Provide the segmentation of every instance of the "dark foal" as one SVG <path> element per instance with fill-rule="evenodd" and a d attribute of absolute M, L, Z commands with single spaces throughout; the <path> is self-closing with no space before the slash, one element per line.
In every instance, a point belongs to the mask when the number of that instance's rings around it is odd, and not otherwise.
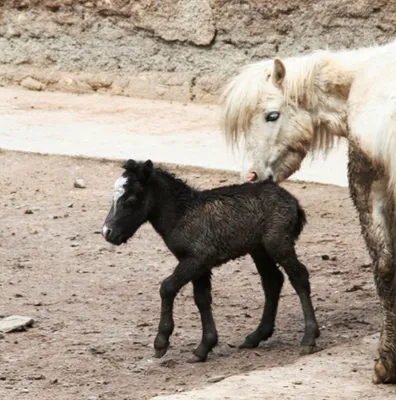
<path fill-rule="evenodd" d="M 150 160 L 143 163 L 130 160 L 124 164 L 125 171 L 115 184 L 113 202 L 102 230 L 103 235 L 108 242 L 118 245 L 126 242 L 147 220 L 161 236 L 169 249 L 179 262 L 172 274 L 162 282 L 160 290 L 161 300 L 161 316 L 157 336 L 154 343 L 156 357 L 162 357 L 168 349 L 170 337 L 174 329 L 173 312 L 174 300 L 181 288 L 192 281 L 195 302 L 200 312 L 203 332 L 201 342 L 194 352 L 194 361 L 205 361 L 209 353 L 217 343 L 218 337 L 211 309 L 211 269 L 250 253 L 260 275 L 265 297 L 264 311 L 258 327 L 241 343 L 240 348 L 254 348 L 273 334 L 279 298 L 284 279 L 276 263 L 283 267 L 300 299 L 305 319 L 305 333 L 301 343 L 303 353 L 310 353 L 316 348 L 315 340 L 320 334 L 310 296 L 309 275 L 307 269 L 297 258 L 294 247 L 306 221 L 304 212 L 295 198 L 287 191 L 271 181 L 222 187 L 210 190 L 199 191 L 192 188 L 166 171 L 154 167 Z"/>

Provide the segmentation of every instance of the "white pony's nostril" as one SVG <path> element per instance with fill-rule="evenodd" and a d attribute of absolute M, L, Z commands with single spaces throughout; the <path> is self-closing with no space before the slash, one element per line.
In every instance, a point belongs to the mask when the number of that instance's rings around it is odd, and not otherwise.
<path fill-rule="evenodd" d="M 248 183 L 249 182 L 256 182 L 258 179 L 258 175 L 256 171 L 250 170 L 247 176 Z"/>

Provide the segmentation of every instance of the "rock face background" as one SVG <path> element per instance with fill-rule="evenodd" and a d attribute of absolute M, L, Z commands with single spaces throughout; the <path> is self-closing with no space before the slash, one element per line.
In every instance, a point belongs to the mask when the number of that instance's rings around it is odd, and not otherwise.
<path fill-rule="evenodd" d="M 396 37 L 396 0 L 388 0 L 159 0 L 0 0 L 0 85 L 19 84 L 33 90 L 64 90 L 77 92 L 106 91 L 117 94 L 188 101 L 214 101 L 225 79 L 246 63 L 267 57 L 296 55 L 327 46 L 331 48 L 349 48 L 388 42 Z"/>

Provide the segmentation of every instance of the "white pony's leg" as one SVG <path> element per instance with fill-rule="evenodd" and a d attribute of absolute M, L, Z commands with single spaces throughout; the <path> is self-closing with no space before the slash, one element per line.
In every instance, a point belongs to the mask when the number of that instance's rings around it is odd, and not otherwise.
<path fill-rule="evenodd" d="M 379 359 L 375 366 L 374 383 L 387 383 L 396 382 L 396 284 L 395 251 L 393 234 L 395 225 L 394 214 L 394 202 L 388 191 L 388 181 L 382 168 L 373 165 L 372 160 L 368 157 L 354 144 L 349 143 L 349 161 L 348 170 L 350 191 L 352 199 L 358 211 L 363 236 L 373 263 L 375 281 L 383 312 L 383 322 L 379 347 Z"/>

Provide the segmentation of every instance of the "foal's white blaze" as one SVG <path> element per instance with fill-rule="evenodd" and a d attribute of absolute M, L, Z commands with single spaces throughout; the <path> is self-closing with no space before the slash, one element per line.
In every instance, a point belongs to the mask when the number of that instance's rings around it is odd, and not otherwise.
<path fill-rule="evenodd" d="M 118 200 L 122 197 L 125 192 L 125 188 L 124 187 L 127 182 L 128 179 L 126 177 L 120 176 L 116 181 L 114 187 L 113 198 L 114 212 L 116 211 L 116 207 Z"/>

